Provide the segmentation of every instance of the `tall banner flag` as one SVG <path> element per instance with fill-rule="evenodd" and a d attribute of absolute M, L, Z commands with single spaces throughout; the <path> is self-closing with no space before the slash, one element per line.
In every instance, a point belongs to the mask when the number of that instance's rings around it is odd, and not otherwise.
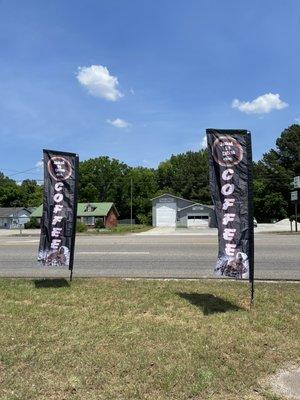
<path fill-rule="evenodd" d="M 41 225 L 41 233 L 38 254 L 38 261 L 44 266 L 50 266 L 68 267 L 72 272 L 73 266 L 77 211 L 77 193 L 78 167 L 79 159 L 76 154 L 49 150 L 43 150 L 44 174 L 44 187 L 43 210 Z"/>
<path fill-rule="evenodd" d="M 206 129 L 209 155 L 210 188 L 215 210 L 218 226 L 219 249 L 217 262 L 215 268 L 215 275 L 220 277 L 222 276 L 233 277 L 239 279 L 248 279 L 252 284 L 252 300 L 253 298 L 254 260 L 253 204 L 252 180 L 252 162 L 251 133 L 245 130 L 230 130 Z"/>

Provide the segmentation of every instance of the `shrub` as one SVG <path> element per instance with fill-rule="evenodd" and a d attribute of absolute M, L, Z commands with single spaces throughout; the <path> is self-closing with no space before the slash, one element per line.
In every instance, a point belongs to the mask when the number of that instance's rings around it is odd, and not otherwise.
<path fill-rule="evenodd" d="M 80 221 L 77 221 L 76 226 L 76 232 L 83 233 L 81 232 L 86 232 L 87 230 L 87 228 L 85 224 Z"/>
<path fill-rule="evenodd" d="M 24 224 L 24 228 L 27 229 L 35 229 L 40 227 L 39 223 L 36 217 L 31 217 L 29 221 L 28 222 Z"/>
<path fill-rule="evenodd" d="M 143 225 L 151 225 L 151 215 L 149 214 L 137 214 L 137 218 L 139 223 Z"/>
<path fill-rule="evenodd" d="M 95 227 L 96 229 L 100 229 L 105 228 L 105 227 L 104 223 L 103 218 L 98 218 L 95 223 Z"/>

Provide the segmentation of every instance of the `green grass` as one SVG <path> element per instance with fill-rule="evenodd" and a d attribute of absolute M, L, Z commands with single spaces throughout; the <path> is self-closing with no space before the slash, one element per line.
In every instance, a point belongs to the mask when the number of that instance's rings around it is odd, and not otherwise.
<path fill-rule="evenodd" d="M 299 285 L 295 283 L 256 283 L 255 306 L 248 311 L 248 284 L 226 281 L 133 281 L 113 279 L 75 279 L 70 286 L 65 280 L 49 281 L 35 281 L 16 279 L 0 279 L 0 400 L 7 400 L 81 399 L 133 400 L 137 399 L 172 400 L 202 400 L 279 399 L 260 387 L 259 381 L 287 362 L 299 362 Z"/>

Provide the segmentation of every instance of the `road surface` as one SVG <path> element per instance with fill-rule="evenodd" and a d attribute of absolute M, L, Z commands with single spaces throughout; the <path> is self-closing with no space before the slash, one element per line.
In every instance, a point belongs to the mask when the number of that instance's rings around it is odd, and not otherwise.
<path fill-rule="evenodd" d="M 194 278 L 213 277 L 213 267 L 215 263 L 217 254 L 217 236 L 171 236 L 165 235 L 157 236 L 129 235 L 123 236 L 101 235 L 95 236 L 78 236 L 76 240 L 76 246 L 74 270 L 74 277 L 137 277 L 160 278 Z M 300 236 L 294 236 L 274 234 L 257 234 L 255 238 L 255 274 L 257 278 L 266 279 L 300 279 Z M 0 240 L 0 277 L 68 277 L 69 273 L 66 268 L 42 268 L 37 265 L 36 258 L 38 243 L 38 237 L 14 237 L 2 236 Z"/>

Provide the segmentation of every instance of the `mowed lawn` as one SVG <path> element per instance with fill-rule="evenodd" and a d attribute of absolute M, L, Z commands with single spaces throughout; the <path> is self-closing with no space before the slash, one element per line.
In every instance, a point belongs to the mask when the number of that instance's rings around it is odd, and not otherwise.
<path fill-rule="evenodd" d="M 49 281 L 38 281 L 15 279 L 0 279 L 0 400 L 91 399 L 121 400 L 148 399 L 154 400 L 169 399 L 195 400 L 200 399 L 278 399 L 260 384 L 261 380 L 286 363 L 299 361 L 299 301 L 300 285 L 296 283 L 256 283 L 255 306 L 249 311 L 248 306 L 249 291 L 247 283 L 227 281 L 155 281 L 107 279 L 76 279 L 69 285 L 65 280 Z"/>

